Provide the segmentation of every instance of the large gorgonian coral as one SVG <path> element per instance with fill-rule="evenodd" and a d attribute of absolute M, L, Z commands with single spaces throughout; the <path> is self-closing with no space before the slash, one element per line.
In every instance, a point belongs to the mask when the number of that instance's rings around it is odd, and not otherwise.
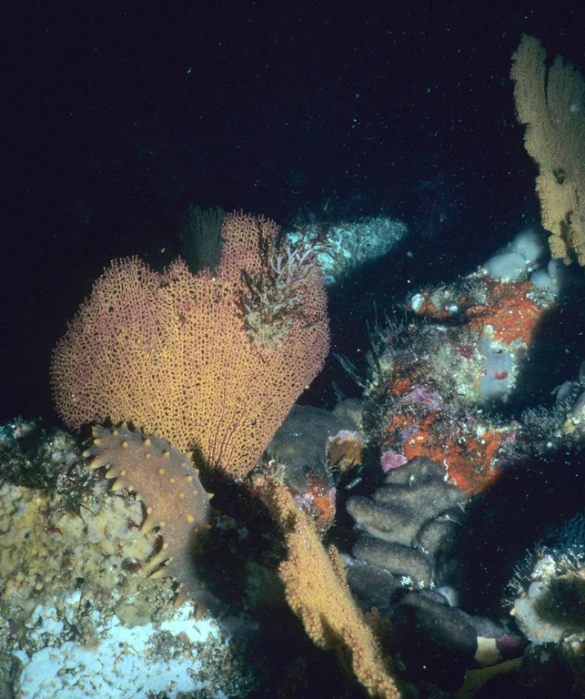
<path fill-rule="evenodd" d="M 207 268 L 194 275 L 180 259 L 160 274 L 135 257 L 115 262 L 102 274 L 55 349 L 52 362 L 52 387 L 57 408 L 67 426 L 78 430 L 83 424 L 109 418 L 115 423 L 130 420 L 145 432 L 159 435 L 184 451 L 194 451 L 197 460 L 219 467 L 236 477 L 245 475 L 254 465 L 301 392 L 319 371 L 330 347 L 323 277 L 310 248 L 292 250 L 293 261 L 281 268 L 279 259 L 288 254 L 279 242 L 279 227 L 269 220 L 236 213 L 225 217 L 222 232 L 224 242 L 220 263 L 215 275 Z"/>

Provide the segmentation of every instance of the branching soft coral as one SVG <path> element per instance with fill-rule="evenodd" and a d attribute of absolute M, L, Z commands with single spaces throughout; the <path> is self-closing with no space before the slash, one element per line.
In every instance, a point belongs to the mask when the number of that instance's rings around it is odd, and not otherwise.
<path fill-rule="evenodd" d="M 240 301 L 248 335 L 258 347 L 268 351 L 280 345 L 290 332 L 299 316 L 303 318 L 303 291 L 318 267 L 317 256 L 321 247 L 314 238 L 303 237 L 293 242 L 286 237 L 263 245 L 264 269 L 260 272 L 242 272 L 243 287 Z M 313 322 L 306 316 L 307 325 Z"/>
<path fill-rule="evenodd" d="M 222 469 L 234 477 L 244 476 L 252 469 L 300 394 L 318 373 L 330 347 L 324 280 L 310 248 L 279 249 L 279 227 L 271 220 L 234 213 L 224 218 L 222 237 L 224 241 L 220 263 L 215 274 L 208 267 L 193 275 L 180 259 L 160 274 L 137 258 L 114 261 L 94 285 L 90 298 L 83 304 L 54 351 L 52 365 L 53 393 L 58 411 L 68 426 L 77 430 L 85 423 L 109 419 L 113 422 L 132 421 L 136 427 L 165 439 L 184 452 L 193 451 L 197 461 Z"/>
<path fill-rule="evenodd" d="M 389 672 L 389 663 L 385 662 L 373 634 L 353 600 L 346 582 L 343 564 L 336 549 L 332 547 L 326 550 L 320 540 L 315 527 L 308 515 L 296 508 L 292 497 L 286 487 L 273 485 L 272 500 L 275 514 L 283 529 L 288 552 L 287 559 L 279 566 L 289 604 L 302 621 L 306 631 L 315 644 L 324 649 L 336 649 L 343 662 L 350 665 L 356 677 L 372 696 L 384 699 L 397 699 L 400 695 Z"/>

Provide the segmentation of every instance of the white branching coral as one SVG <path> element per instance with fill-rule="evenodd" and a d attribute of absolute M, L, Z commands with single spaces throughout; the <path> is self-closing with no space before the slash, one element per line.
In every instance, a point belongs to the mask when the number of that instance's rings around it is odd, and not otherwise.
<path fill-rule="evenodd" d="M 322 246 L 316 236 L 305 236 L 294 241 L 285 237 L 272 249 L 265 252 L 267 273 L 248 273 L 243 271 L 244 292 L 241 299 L 241 305 L 247 333 L 261 351 L 269 351 L 281 344 L 292 330 L 296 319 L 304 316 L 303 309 L 307 289 L 311 287 L 310 280 L 321 275 L 318 256 Z M 312 323 L 307 317 L 307 327 Z"/>
<path fill-rule="evenodd" d="M 341 222 L 334 224 L 311 221 L 307 224 L 298 226 L 296 230 L 289 234 L 291 241 L 301 240 L 309 231 L 318 236 L 325 243 L 318 249 L 318 258 L 324 274 L 326 284 L 331 285 L 339 282 L 363 266 L 376 260 L 391 252 L 408 233 L 406 224 L 393 218 L 382 216 L 376 216 L 353 221 Z"/>

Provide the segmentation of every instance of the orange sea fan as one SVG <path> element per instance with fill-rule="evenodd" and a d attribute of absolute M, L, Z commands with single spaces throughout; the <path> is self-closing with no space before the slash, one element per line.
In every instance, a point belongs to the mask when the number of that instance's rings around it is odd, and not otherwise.
<path fill-rule="evenodd" d="M 248 331 L 242 300 L 249 291 L 245 278 L 273 275 L 272 255 L 279 251 L 278 228 L 272 221 L 236 213 L 225 217 L 222 232 L 224 247 L 216 276 L 207 268 L 194 275 L 180 259 L 159 275 L 137 257 L 114 261 L 95 283 L 90 298 L 84 302 L 54 351 L 51 371 L 54 399 L 61 417 L 70 428 L 79 429 L 83 424 L 108 419 L 116 423 L 129 419 L 144 432 L 157 434 L 184 451 L 194 451 L 196 458 L 240 478 L 253 467 L 299 395 L 320 370 L 330 345 L 323 278 L 313 256 L 307 256 L 307 265 L 291 290 L 295 299 L 288 310 L 286 333 L 277 344 L 259 346 Z"/>

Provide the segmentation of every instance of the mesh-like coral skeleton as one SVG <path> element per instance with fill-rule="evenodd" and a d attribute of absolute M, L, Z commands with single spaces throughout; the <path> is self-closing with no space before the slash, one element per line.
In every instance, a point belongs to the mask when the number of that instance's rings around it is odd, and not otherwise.
<path fill-rule="evenodd" d="M 250 287 L 246 279 L 269 286 L 277 285 L 275 268 L 280 253 L 277 225 L 268 220 L 235 213 L 225 218 L 222 233 L 224 244 L 220 264 L 215 277 L 208 268 L 194 275 L 180 259 L 159 275 L 136 257 L 113 262 L 95 284 L 90 298 L 85 301 L 53 352 L 52 383 L 56 406 L 66 425 L 77 430 L 84 424 L 109 418 L 115 423 L 129 420 L 147 433 L 157 434 L 184 451 L 194 451 L 196 457 L 239 478 L 253 467 L 300 393 L 319 371 L 330 347 L 323 277 L 313 254 L 300 259 L 289 284 L 277 281 L 289 298 L 286 314 L 277 308 L 265 310 L 262 319 L 249 317 L 262 306 L 258 299 L 249 300 Z M 266 343 L 250 328 L 270 324 L 260 335 L 273 339 Z M 268 294 L 261 303 L 272 304 L 275 297 Z"/>

